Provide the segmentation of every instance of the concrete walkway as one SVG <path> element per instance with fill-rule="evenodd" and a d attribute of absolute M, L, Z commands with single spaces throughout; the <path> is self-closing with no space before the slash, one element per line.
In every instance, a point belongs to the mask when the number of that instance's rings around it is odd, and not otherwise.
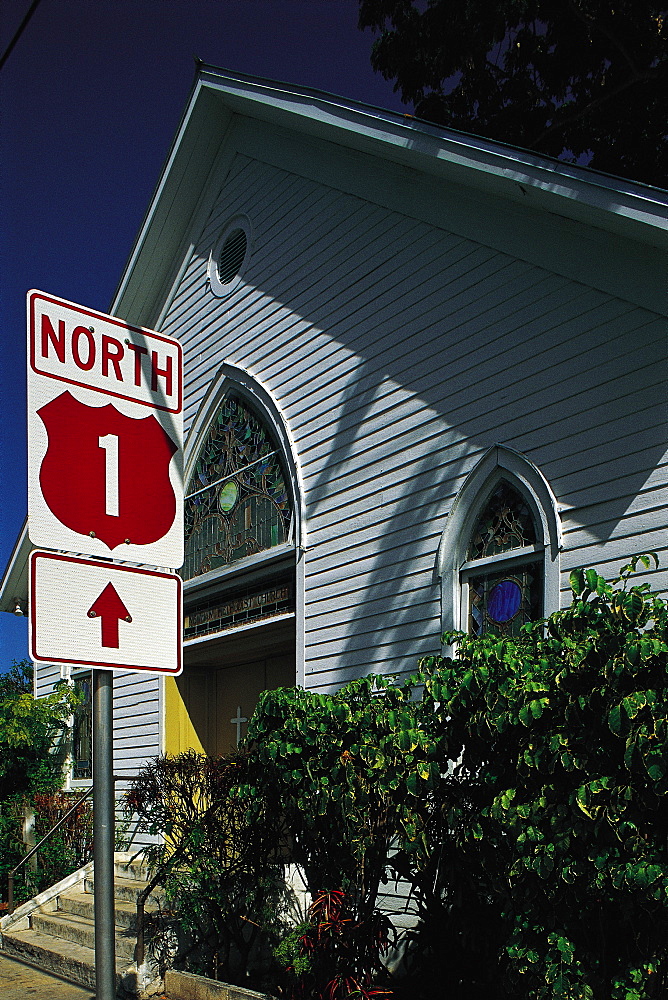
<path fill-rule="evenodd" d="M 0 953 L 0 1000 L 25 1000 L 30 997 L 34 1000 L 96 1000 L 91 990 L 71 983 Z M 159 996 L 154 1000 L 162 1000 Z"/>
<path fill-rule="evenodd" d="M 24 1000 L 29 997 L 38 1000 L 95 1000 L 90 990 L 70 983 L 4 955 L 0 954 L 0 997 L 4 1000 Z"/>

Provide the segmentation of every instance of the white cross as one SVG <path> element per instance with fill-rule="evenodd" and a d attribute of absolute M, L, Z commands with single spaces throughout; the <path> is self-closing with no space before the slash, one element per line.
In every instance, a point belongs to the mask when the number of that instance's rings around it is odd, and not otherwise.
<path fill-rule="evenodd" d="M 231 719 L 229 723 L 236 725 L 236 745 L 238 746 L 241 741 L 241 725 L 248 722 L 247 718 L 241 716 L 241 710 L 240 705 L 237 709 L 237 714 L 236 718 Z"/>

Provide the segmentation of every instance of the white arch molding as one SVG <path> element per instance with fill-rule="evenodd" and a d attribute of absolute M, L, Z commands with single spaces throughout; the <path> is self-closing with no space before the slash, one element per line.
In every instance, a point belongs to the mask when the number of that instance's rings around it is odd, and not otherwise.
<path fill-rule="evenodd" d="M 504 480 L 524 498 L 533 516 L 537 537 L 535 545 L 510 551 L 499 557 L 499 567 L 526 562 L 528 557 L 543 559 L 543 614 L 547 615 L 559 608 L 560 554 L 562 546 L 561 527 L 557 501 L 547 481 L 538 468 L 519 452 L 498 443 L 488 450 L 469 473 L 454 501 L 440 542 L 437 559 L 437 574 L 441 584 L 442 610 L 442 631 L 466 630 L 466 620 L 463 609 L 466 603 L 466 551 L 471 533 L 485 503 L 500 481 Z"/>
<path fill-rule="evenodd" d="M 247 400 L 266 425 L 278 444 L 286 471 L 294 522 L 291 540 L 282 549 L 292 545 L 295 555 L 296 683 L 303 686 L 305 677 L 304 668 L 304 628 L 306 525 L 303 483 L 295 444 L 284 414 L 268 388 L 247 370 L 227 362 L 221 365 L 204 396 L 188 432 L 185 444 L 184 484 L 189 483 L 194 470 L 200 447 L 208 431 L 210 424 L 226 396 L 231 393 Z M 241 562 L 185 582 L 185 592 L 198 589 L 207 582 L 206 578 L 225 576 L 229 578 L 246 568 Z M 275 555 L 270 551 L 249 558 L 260 562 Z"/>
<path fill-rule="evenodd" d="M 218 409 L 227 395 L 233 393 L 247 399 L 266 424 L 277 441 L 285 464 L 289 480 L 290 497 L 295 519 L 294 532 L 295 547 L 306 550 L 306 531 L 302 479 L 295 445 L 286 419 L 270 391 L 248 371 L 231 363 L 222 363 L 203 398 L 186 438 L 185 453 L 184 484 L 188 484 L 192 475 L 200 446 Z"/>

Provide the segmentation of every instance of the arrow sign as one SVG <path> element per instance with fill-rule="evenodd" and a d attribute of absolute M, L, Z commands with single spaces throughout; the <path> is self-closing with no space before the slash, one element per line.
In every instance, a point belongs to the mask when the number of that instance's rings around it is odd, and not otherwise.
<path fill-rule="evenodd" d="M 103 647 L 119 648 L 119 630 L 118 623 L 120 619 L 130 623 L 133 619 L 110 581 L 87 612 L 89 618 L 100 617 L 102 638 L 101 643 Z"/>
<path fill-rule="evenodd" d="M 30 556 L 30 649 L 33 660 L 56 664 L 88 665 L 102 669 L 129 669 L 177 675 L 181 672 L 182 586 L 180 578 L 175 574 L 35 549 Z M 119 622 L 132 623 L 131 627 L 120 627 Z"/>

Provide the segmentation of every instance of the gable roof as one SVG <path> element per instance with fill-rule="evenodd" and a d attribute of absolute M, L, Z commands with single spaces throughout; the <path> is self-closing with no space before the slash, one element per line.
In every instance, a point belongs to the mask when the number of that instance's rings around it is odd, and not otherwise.
<path fill-rule="evenodd" d="M 522 204 L 647 245 L 668 250 L 668 192 L 556 160 L 487 139 L 434 126 L 414 118 L 312 90 L 238 74 L 199 63 L 193 90 L 110 311 L 137 325 L 154 326 L 184 254 L 189 226 L 234 116 L 240 116 L 291 130 L 305 138 L 318 138 L 424 172 L 493 197 Z"/>
<path fill-rule="evenodd" d="M 199 64 L 190 97 L 109 312 L 135 325 L 155 328 L 187 250 L 190 227 L 235 116 L 288 129 L 306 139 L 320 139 L 414 169 L 489 197 L 535 209 L 626 240 L 646 251 L 641 260 L 646 266 L 654 257 L 653 286 L 666 311 L 664 258 L 668 249 L 668 191 L 579 167 L 484 138 L 438 127 L 417 119 L 328 94 Z M 27 588 L 27 559 L 31 547 L 24 527 L 0 582 L 0 610 L 14 611 L 16 599 L 25 600 Z M 634 284 L 634 274 L 625 275 L 626 282 Z"/>

